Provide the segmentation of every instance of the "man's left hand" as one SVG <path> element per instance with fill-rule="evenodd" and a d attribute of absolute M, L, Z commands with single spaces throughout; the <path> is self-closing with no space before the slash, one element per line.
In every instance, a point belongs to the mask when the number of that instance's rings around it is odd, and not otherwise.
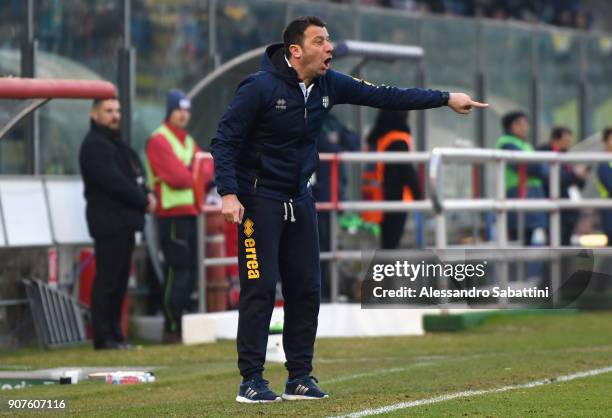
<path fill-rule="evenodd" d="M 453 110 L 458 113 L 463 114 L 469 114 L 473 108 L 484 108 L 488 107 L 488 104 L 472 100 L 470 96 L 466 94 L 462 93 L 450 93 L 449 95 L 448 106 Z"/>
<path fill-rule="evenodd" d="M 157 200 L 154 194 L 150 193 L 147 194 L 147 199 L 148 203 L 146 209 L 146 213 L 151 213 L 155 212 L 157 205 Z"/>

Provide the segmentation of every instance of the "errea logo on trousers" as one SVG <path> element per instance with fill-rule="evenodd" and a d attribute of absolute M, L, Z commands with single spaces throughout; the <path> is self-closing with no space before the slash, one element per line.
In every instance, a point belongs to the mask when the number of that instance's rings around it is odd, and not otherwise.
<path fill-rule="evenodd" d="M 256 242 L 252 236 L 254 232 L 254 222 L 248 217 L 243 223 L 244 233 L 247 238 L 244 241 L 246 264 L 247 274 L 248 280 L 255 279 L 259 279 L 260 277 L 258 258 L 257 259 Z"/>
<path fill-rule="evenodd" d="M 254 227 L 253 229 L 254 223 L 250 218 L 248 218 L 243 222 L 244 232 L 245 236 L 247 237 L 251 237 L 251 236 L 254 232 Z"/>

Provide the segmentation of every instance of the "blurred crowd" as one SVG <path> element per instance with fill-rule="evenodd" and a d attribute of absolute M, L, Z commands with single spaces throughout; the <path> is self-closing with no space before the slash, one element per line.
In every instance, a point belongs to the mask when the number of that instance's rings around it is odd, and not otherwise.
<path fill-rule="evenodd" d="M 581 0 L 537 0 L 533 1 L 525 0 L 358 0 L 357 3 L 364 5 L 384 7 L 426 13 L 446 14 L 459 16 L 478 17 L 478 16 L 501 20 L 514 20 L 535 23 L 544 23 L 558 26 L 581 29 L 588 29 L 592 27 L 593 17 L 591 13 L 586 10 Z M 354 3 L 354 0 L 336 0 L 337 3 Z"/>

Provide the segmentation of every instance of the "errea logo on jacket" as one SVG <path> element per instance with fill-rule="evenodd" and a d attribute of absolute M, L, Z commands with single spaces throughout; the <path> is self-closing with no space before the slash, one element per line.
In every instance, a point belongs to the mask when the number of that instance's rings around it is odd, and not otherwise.
<path fill-rule="evenodd" d="M 276 100 L 276 110 L 280 111 L 285 110 L 286 110 L 287 106 L 287 103 L 285 99 L 281 98 Z"/>

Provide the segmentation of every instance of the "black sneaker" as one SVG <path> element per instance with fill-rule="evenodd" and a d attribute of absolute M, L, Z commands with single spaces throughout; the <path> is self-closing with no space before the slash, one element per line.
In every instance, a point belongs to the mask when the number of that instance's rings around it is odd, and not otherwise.
<path fill-rule="evenodd" d="M 306 376 L 287 381 L 285 391 L 281 397 L 285 400 L 314 400 L 328 398 L 328 394 L 320 390 L 316 384 L 319 381 L 313 376 Z"/>
<path fill-rule="evenodd" d="M 236 402 L 247 403 L 257 403 L 280 402 L 281 398 L 277 394 L 270 390 L 268 386 L 269 382 L 260 377 L 257 377 L 253 379 L 244 382 L 240 385 L 239 392 L 236 398 Z"/>

